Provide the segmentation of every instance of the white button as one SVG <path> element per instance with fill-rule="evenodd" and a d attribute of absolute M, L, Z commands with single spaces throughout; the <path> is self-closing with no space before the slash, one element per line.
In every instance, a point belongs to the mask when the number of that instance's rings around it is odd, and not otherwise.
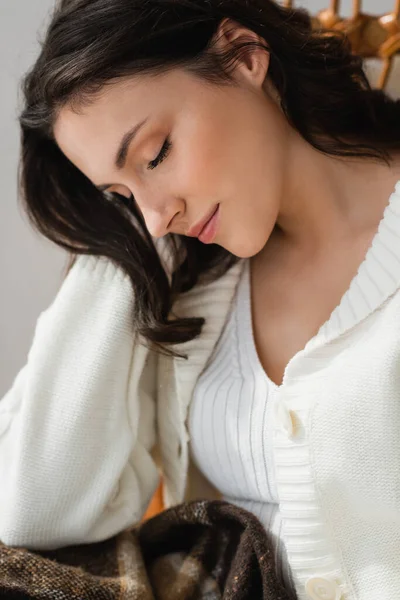
<path fill-rule="evenodd" d="M 337 584 L 333 581 L 329 579 L 321 577 L 312 577 L 306 582 L 305 586 L 305 590 L 307 594 L 311 600 L 340 600 L 342 594 Z"/>
<path fill-rule="evenodd" d="M 294 415 L 293 411 L 289 410 L 283 403 L 278 401 L 275 406 L 275 414 L 278 427 L 290 438 L 294 436 L 295 432 L 295 424 Z"/>

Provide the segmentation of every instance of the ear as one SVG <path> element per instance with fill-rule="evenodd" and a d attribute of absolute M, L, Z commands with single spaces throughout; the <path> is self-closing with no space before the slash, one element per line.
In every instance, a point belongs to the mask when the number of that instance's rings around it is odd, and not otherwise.
<path fill-rule="evenodd" d="M 267 48 L 265 40 L 250 29 L 229 18 L 225 18 L 221 22 L 215 35 L 214 47 L 218 50 L 224 51 L 228 50 L 234 46 L 251 42 L 255 42 L 260 45 L 249 46 L 240 54 L 240 58 L 235 66 L 234 73 L 239 79 L 259 88 L 263 86 L 268 70 L 270 58 L 270 54 Z"/>

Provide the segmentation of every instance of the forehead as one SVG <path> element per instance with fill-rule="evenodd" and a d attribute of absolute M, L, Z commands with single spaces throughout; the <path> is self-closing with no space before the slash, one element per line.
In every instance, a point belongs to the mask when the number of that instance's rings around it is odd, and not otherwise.
<path fill-rule="evenodd" d="M 98 164 L 105 164 L 103 160 L 110 160 L 111 153 L 115 153 L 118 144 L 121 138 L 128 129 L 148 117 L 158 120 L 172 116 L 181 110 L 198 95 L 198 88 L 203 85 L 200 81 L 181 70 L 174 70 L 158 76 L 140 75 L 123 79 L 107 84 L 85 104 L 75 107 L 67 105 L 60 110 L 54 126 L 54 135 L 59 146 L 69 159 L 89 176 L 90 166 L 87 158 L 95 154 Z"/>

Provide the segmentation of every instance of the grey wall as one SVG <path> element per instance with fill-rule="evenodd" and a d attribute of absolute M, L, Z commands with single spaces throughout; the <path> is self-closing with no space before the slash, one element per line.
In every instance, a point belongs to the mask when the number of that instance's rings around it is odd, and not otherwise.
<path fill-rule="evenodd" d="M 25 363 L 37 316 L 50 302 L 60 284 L 62 271 L 65 261 L 64 253 L 34 233 L 17 202 L 16 180 L 19 143 L 19 134 L 16 119 L 18 104 L 18 81 L 21 75 L 28 67 L 38 50 L 37 36 L 39 28 L 44 24 L 53 0 L 0 0 L 0 227 L 0 398 L 7 390 L 20 367 Z"/>
<path fill-rule="evenodd" d="M 18 130 L 16 119 L 18 104 L 18 79 L 33 60 L 38 50 L 37 35 L 45 26 L 49 11 L 53 5 L 53 0 L 0 0 L 0 205 L 0 399 L 11 384 L 18 370 L 25 362 L 31 341 L 36 320 L 40 312 L 51 302 L 61 282 L 66 257 L 64 253 L 34 233 L 18 205 L 16 186 L 18 151 Z M 391 0 L 366 0 L 365 7 L 368 12 L 382 12 L 394 6 Z M 317 0 L 303 0 L 302 5 L 314 12 L 328 3 Z M 400 69 L 398 61 L 390 89 L 395 95 L 400 88 Z M 350 0 L 343 3 L 343 14 L 350 14 Z"/>

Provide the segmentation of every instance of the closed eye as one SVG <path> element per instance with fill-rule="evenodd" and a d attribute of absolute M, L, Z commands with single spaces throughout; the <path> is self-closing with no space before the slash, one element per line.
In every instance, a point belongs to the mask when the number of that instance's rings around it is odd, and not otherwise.
<path fill-rule="evenodd" d="M 151 170 L 152 169 L 156 168 L 168 155 L 172 145 L 169 138 L 168 136 L 164 143 L 159 154 L 158 155 L 154 160 L 149 162 L 147 168 Z"/>

